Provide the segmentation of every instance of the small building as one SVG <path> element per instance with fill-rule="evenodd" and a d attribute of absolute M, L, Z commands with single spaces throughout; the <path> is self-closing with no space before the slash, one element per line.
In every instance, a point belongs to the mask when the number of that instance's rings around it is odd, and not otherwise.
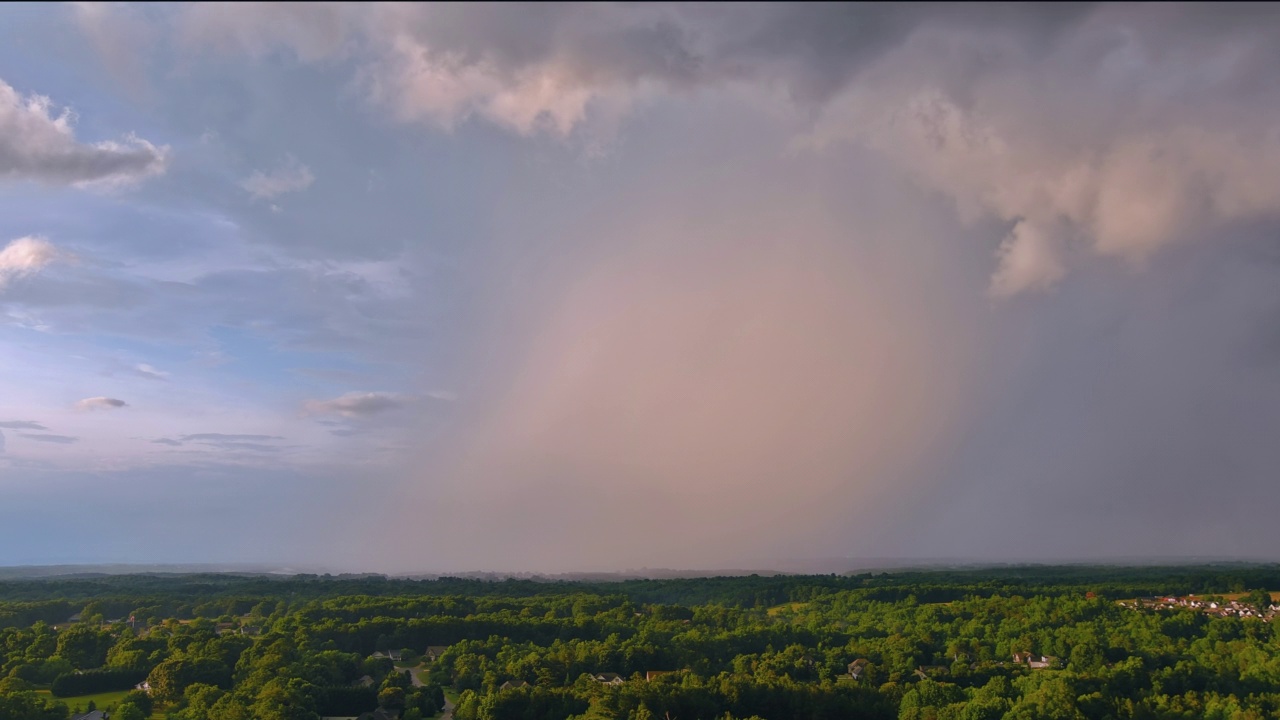
<path fill-rule="evenodd" d="M 646 671 L 645 676 L 646 681 L 651 681 L 663 675 L 670 674 L 676 671 L 671 670 L 649 670 L 651 671 Z"/>
<path fill-rule="evenodd" d="M 374 679 L 368 675 L 364 675 L 353 683 L 354 686 L 359 687 L 372 687 L 375 683 Z"/>
<path fill-rule="evenodd" d="M 150 694 L 151 690 L 151 686 L 149 685 L 149 681 L 144 680 L 144 681 L 136 685 L 134 689 L 140 691 Z"/>
<path fill-rule="evenodd" d="M 865 672 L 869 662 L 866 658 L 859 658 L 848 664 L 848 673 L 851 678 L 856 680 L 861 678 Z"/>
<path fill-rule="evenodd" d="M 427 646 L 424 656 L 428 661 L 433 662 L 439 659 L 447 650 L 447 646 Z"/>
<path fill-rule="evenodd" d="M 503 683 L 498 689 L 502 691 L 526 687 L 530 684 L 522 680 L 510 680 Z"/>
<path fill-rule="evenodd" d="M 609 685 L 622 685 L 625 681 L 619 674 L 610 672 L 611 673 L 600 673 L 592 675 L 593 679 L 602 684 Z"/>

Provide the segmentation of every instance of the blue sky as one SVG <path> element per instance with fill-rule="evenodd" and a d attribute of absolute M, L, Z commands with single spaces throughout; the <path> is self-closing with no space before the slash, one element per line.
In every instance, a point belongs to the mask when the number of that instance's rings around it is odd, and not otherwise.
<path fill-rule="evenodd" d="M 544 570 L 763 565 L 813 557 L 1091 558 L 1184 555 L 1256 556 L 1268 536 L 1278 457 L 1267 431 L 1280 419 L 1276 229 L 1280 227 L 1280 89 L 1273 80 L 1275 11 L 1217 13 L 1206 6 L 940 7 L 809 5 L 152 5 L 71 3 L 0 8 L 0 563 L 246 561 L 382 570 Z M 90 544 L 74 528 L 108 527 Z"/>

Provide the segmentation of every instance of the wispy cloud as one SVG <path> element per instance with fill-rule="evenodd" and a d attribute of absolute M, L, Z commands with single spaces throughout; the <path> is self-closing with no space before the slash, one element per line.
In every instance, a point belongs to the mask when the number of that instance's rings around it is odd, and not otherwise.
<path fill-rule="evenodd" d="M 117 398 L 103 397 L 93 397 L 79 400 L 75 405 L 75 409 L 83 411 L 104 410 L 119 409 L 127 406 L 126 402 Z"/>
<path fill-rule="evenodd" d="M 138 375 L 144 378 L 163 381 L 169 379 L 170 373 L 159 370 L 149 364 L 143 363 L 134 366 L 133 371 Z"/>
<path fill-rule="evenodd" d="M 79 438 L 71 436 L 52 434 L 44 434 L 20 433 L 19 436 L 25 439 L 41 442 L 59 444 L 73 444 L 78 442 Z"/>
<path fill-rule="evenodd" d="M 25 430 L 36 430 L 43 431 L 49 429 L 41 423 L 30 421 L 0 421 L 0 428 L 4 429 Z"/>
<path fill-rule="evenodd" d="M 191 443 L 226 450 L 235 450 L 257 452 L 278 452 L 286 448 L 276 443 L 285 439 L 281 436 L 260 434 L 196 433 L 179 436 L 175 438 L 159 438 L 151 440 L 152 443 L 176 447 L 181 447 Z"/>
<path fill-rule="evenodd" d="M 403 407 L 403 401 L 398 395 L 382 392 L 353 392 L 328 400 L 311 400 L 304 405 L 304 412 L 313 415 L 340 415 L 346 417 L 366 417 Z"/>
<path fill-rule="evenodd" d="M 290 155 L 281 166 L 266 172 L 258 170 L 241 182 L 241 186 L 256 200 L 260 199 L 264 200 L 271 199 L 283 194 L 305 190 L 313 184 L 315 177 L 307 166 Z"/>

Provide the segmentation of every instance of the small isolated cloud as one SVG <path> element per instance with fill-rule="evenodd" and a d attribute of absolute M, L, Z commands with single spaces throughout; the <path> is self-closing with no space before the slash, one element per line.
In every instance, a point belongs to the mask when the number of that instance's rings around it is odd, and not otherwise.
<path fill-rule="evenodd" d="M 175 438 L 162 438 L 152 439 L 152 443 L 176 447 L 180 447 L 190 443 L 214 447 L 223 450 L 241 450 L 259 452 L 277 452 L 285 448 L 275 444 L 269 444 L 286 439 L 280 436 L 256 434 L 197 433 L 179 436 Z"/>
<path fill-rule="evenodd" d="M 0 421 L 0 428 L 18 430 L 33 430 L 42 431 L 47 430 L 47 427 L 37 422 L 31 421 Z"/>
<path fill-rule="evenodd" d="M 136 365 L 133 369 L 136 374 L 144 378 L 163 381 L 168 379 L 170 375 L 168 372 L 161 371 L 148 364 L 145 363 Z"/>
<path fill-rule="evenodd" d="M 72 444 L 78 442 L 78 438 L 70 436 L 51 434 L 39 434 L 23 433 L 19 436 L 25 439 L 41 442 L 60 444 Z"/>
<path fill-rule="evenodd" d="M 44 238 L 36 236 L 25 236 L 9 242 L 0 252 L 0 288 L 4 287 L 9 280 L 34 273 L 54 261 L 58 255 L 57 249 Z M 0 163 L 2 163 L 4 150 L 0 146 Z"/>
<path fill-rule="evenodd" d="M 257 171 L 241 182 L 241 187 L 250 193 L 254 200 L 268 200 L 286 193 L 302 191 L 311 186 L 315 178 L 309 168 L 290 155 L 281 166 L 269 172 Z"/>
<path fill-rule="evenodd" d="M 197 434 L 184 435 L 179 438 L 184 442 L 247 442 L 264 441 L 283 440 L 284 438 L 280 436 L 266 435 L 262 434 L 234 434 L 212 433 L 199 433 Z"/>
<path fill-rule="evenodd" d="M 122 408 L 127 406 L 126 402 L 120 399 L 105 397 L 94 397 L 81 400 L 75 404 L 75 408 L 82 411 L 107 410 Z"/>
<path fill-rule="evenodd" d="M 67 107 L 56 112 L 50 98 L 33 94 L 25 96 L 0 79 L 0 178 L 28 180 L 49 184 L 121 183 L 165 172 L 168 150 L 130 134 L 119 142 L 107 141 L 90 144 L 79 142 L 73 132 L 74 115 Z"/>
<path fill-rule="evenodd" d="M 337 398 L 326 400 L 315 400 L 307 402 L 304 406 L 304 411 L 311 415 L 340 415 L 346 417 L 368 417 L 385 411 L 397 409 L 402 406 L 402 401 L 394 394 L 378 392 L 354 392 L 345 394 Z"/>

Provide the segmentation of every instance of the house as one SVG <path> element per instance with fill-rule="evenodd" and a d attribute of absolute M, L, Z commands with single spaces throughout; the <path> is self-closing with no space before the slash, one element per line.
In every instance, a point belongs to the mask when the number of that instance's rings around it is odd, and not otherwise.
<path fill-rule="evenodd" d="M 859 658 L 848 664 L 848 673 L 850 677 L 856 680 L 861 678 L 864 673 L 869 662 L 866 658 Z"/>
<path fill-rule="evenodd" d="M 445 646 L 427 646 L 424 656 L 428 661 L 433 662 L 443 655 L 448 648 Z"/>
<path fill-rule="evenodd" d="M 649 670 L 651 671 L 646 671 L 645 676 L 646 681 L 651 681 L 661 676 L 675 672 L 671 670 Z"/>
<path fill-rule="evenodd" d="M 592 675 L 593 679 L 602 684 L 609 685 L 622 685 L 625 681 L 618 673 L 600 673 Z"/>
<path fill-rule="evenodd" d="M 389 711 L 382 708 L 379 708 L 371 712 L 367 712 L 360 715 L 358 720 L 396 720 L 396 715 Z"/>
<path fill-rule="evenodd" d="M 1049 656 L 1040 656 L 1038 659 L 1034 658 L 1029 659 L 1028 666 L 1032 669 L 1047 669 L 1053 667 L 1057 659 Z"/>
<path fill-rule="evenodd" d="M 354 686 L 359 687 L 372 687 L 375 681 L 372 677 L 368 675 L 364 675 L 353 683 Z"/>
<path fill-rule="evenodd" d="M 916 677 L 922 680 L 928 679 L 928 677 L 922 668 L 918 668 L 913 672 Z"/>
<path fill-rule="evenodd" d="M 134 689 L 150 694 L 151 690 L 151 685 L 150 687 L 149 682 L 144 680 L 144 681 L 136 685 Z"/>
<path fill-rule="evenodd" d="M 522 680 L 510 680 L 503 683 L 498 689 L 502 691 L 521 688 L 529 686 L 529 684 Z"/>
<path fill-rule="evenodd" d="M 401 653 L 396 650 L 388 650 L 386 651 L 375 651 L 372 656 L 374 659 L 387 658 L 395 662 L 401 661 Z"/>
<path fill-rule="evenodd" d="M 72 716 L 71 720 L 106 720 L 109 718 L 109 714 L 99 710 L 95 710 L 84 714 Z"/>

